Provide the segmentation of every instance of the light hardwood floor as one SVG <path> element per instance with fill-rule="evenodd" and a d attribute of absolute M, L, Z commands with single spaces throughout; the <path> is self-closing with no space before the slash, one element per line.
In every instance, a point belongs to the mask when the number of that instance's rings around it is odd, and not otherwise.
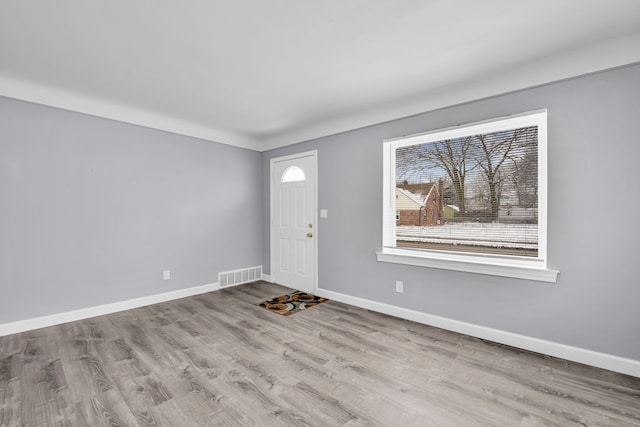
<path fill-rule="evenodd" d="M 259 282 L 165 303 L 0 338 L 0 426 L 501 426 L 640 426 L 640 379 L 523 351 L 330 301 L 289 317 L 279 316 L 253 304 L 290 291 L 280 286 Z"/>

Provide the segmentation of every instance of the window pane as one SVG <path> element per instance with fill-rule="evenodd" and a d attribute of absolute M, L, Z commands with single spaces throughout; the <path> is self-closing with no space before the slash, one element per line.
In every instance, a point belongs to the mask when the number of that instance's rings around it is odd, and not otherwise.
<path fill-rule="evenodd" d="M 427 250 L 462 251 L 467 252 L 538 257 L 538 125 L 516 128 L 398 147 L 395 151 L 396 246 Z"/>
<path fill-rule="evenodd" d="M 289 166 L 283 173 L 281 180 L 284 183 L 289 182 L 304 181 L 306 178 L 303 170 L 296 166 Z"/>

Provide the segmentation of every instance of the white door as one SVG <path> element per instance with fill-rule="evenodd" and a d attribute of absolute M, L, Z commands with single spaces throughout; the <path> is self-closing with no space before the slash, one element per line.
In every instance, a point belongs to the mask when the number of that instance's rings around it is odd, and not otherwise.
<path fill-rule="evenodd" d="M 312 294 L 316 288 L 316 191 L 317 157 L 316 151 L 297 155 L 271 159 L 271 269 L 273 282 Z"/>

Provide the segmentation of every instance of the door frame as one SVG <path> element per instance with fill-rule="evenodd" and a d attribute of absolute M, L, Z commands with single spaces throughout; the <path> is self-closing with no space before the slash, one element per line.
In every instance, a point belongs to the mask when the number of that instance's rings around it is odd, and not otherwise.
<path fill-rule="evenodd" d="M 270 270 L 271 282 L 276 282 L 275 271 L 275 246 L 274 231 L 275 227 L 274 220 L 274 164 L 281 161 L 292 160 L 305 157 L 312 157 L 315 170 L 315 187 L 314 191 L 315 195 L 313 215 L 313 219 L 315 226 L 314 233 L 315 239 L 313 239 L 314 251 L 314 259 L 313 292 L 316 292 L 318 288 L 318 237 L 319 233 L 318 216 L 318 154 L 317 149 L 293 154 L 279 157 L 271 158 L 270 163 L 269 185 L 270 209 L 269 227 L 270 233 Z"/>

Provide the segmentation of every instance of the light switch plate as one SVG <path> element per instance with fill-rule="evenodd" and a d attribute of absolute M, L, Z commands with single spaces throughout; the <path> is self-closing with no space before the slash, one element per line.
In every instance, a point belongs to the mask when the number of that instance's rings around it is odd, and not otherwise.
<path fill-rule="evenodd" d="M 320 212 L 320 218 L 326 218 L 328 217 L 328 213 L 327 209 L 321 209 Z"/>

